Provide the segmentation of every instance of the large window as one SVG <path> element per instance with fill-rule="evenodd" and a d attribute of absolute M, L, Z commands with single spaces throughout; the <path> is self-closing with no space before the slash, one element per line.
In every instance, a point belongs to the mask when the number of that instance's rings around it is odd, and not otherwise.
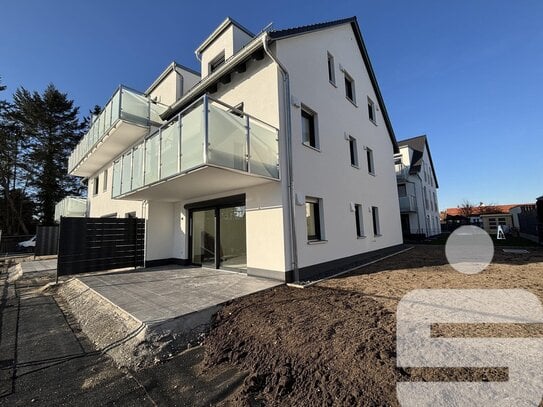
<path fill-rule="evenodd" d="M 372 206 L 371 210 L 372 212 L 373 230 L 374 236 L 379 236 L 381 235 L 380 230 L 379 216 L 379 212 L 378 207 Z"/>
<path fill-rule="evenodd" d="M 321 200 L 317 198 L 311 198 L 307 197 L 305 206 L 306 206 L 307 240 L 310 241 L 318 241 L 322 240 L 321 217 Z"/>
<path fill-rule="evenodd" d="M 358 204 L 355 204 L 355 217 L 356 229 L 357 237 L 364 237 L 364 231 L 363 218 L 362 205 Z"/>
<path fill-rule="evenodd" d="M 375 174 L 374 161 L 373 156 L 373 152 L 371 148 L 366 147 L 366 150 L 368 173 L 373 175 Z"/>
<path fill-rule="evenodd" d="M 358 157 L 357 142 L 355 138 L 350 136 L 349 137 L 349 141 L 350 161 L 352 166 L 357 167 L 358 167 L 359 163 L 358 162 Z"/>
<path fill-rule="evenodd" d="M 302 142 L 305 144 L 314 148 L 318 148 L 318 143 L 316 125 L 316 114 L 308 109 L 303 107 L 301 111 L 302 129 Z"/>
<path fill-rule="evenodd" d="M 328 76 L 329 80 L 334 86 L 335 84 L 335 70 L 334 57 L 329 53 L 327 53 L 327 58 Z"/>
<path fill-rule="evenodd" d="M 372 121 L 375 125 L 376 123 L 376 118 L 375 105 L 373 101 L 368 97 L 368 116 L 371 122 Z"/>
<path fill-rule="evenodd" d="M 345 72 L 344 76 L 345 86 L 345 90 L 346 98 L 354 104 L 356 104 L 355 85 L 354 80 Z"/>

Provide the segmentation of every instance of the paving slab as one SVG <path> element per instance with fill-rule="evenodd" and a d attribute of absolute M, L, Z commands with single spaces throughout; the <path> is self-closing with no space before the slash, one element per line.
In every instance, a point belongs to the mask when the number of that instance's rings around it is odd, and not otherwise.
<path fill-rule="evenodd" d="M 132 315 L 137 320 L 149 325 L 160 323 L 167 320 L 211 308 L 236 298 L 281 285 L 282 283 L 278 281 L 255 277 L 240 273 L 201 268 L 179 268 L 164 267 L 85 276 L 77 278 L 87 286 L 115 305 Z"/>

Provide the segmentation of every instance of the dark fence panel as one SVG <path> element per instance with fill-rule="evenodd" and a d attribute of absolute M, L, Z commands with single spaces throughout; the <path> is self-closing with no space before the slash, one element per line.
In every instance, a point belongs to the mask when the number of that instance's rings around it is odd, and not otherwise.
<path fill-rule="evenodd" d="M 58 254 L 59 228 L 58 224 L 57 226 L 38 226 L 36 233 L 36 239 L 35 254 L 36 256 L 53 255 Z"/>
<path fill-rule="evenodd" d="M 2 235 L 0 238 L 0 253 L 4 254 L 7 253 L 34 252 L 34 247 L 32 246 L 25 248 L 17 246 L 22 242 L 28 241 L 35 235 L 6 236 Z"/>
<path fill-rule="evenodd" d="M 57 274 L 62 275 L 84 273 L 122 268 L 144 266 L 144 247 L 145 225 L 144 219 L 126 218 L 63 218 L 60 223 L 60 232 Z"/>

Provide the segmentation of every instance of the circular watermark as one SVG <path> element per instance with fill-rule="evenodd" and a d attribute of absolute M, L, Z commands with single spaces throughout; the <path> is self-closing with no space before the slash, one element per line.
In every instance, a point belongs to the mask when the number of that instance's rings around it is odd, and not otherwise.
<path fill-rule="evenodd" d="M 453 268 L 458 271 L 465 274 L 476 274 L 484 270 L 491 263 L 494 253 L 494 245 L 491 238 L 486 231 L 476 226 L 461 226 L 452 233 L 447 240 L 445 248 L 445 253 L 448 261 Z"/>

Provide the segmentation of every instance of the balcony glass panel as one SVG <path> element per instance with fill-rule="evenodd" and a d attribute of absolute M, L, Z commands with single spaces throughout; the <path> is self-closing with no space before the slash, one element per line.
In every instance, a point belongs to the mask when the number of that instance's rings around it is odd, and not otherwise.
<path fill-rule="evenodd" d="M 113 125 L 120 117 L 120 102 L 121 94 L 120 92 L 116 92 L 113 97 L 110 103 L 111 103 L 111 124 Z"/>
<path fill-rule="evenodd" d="M 163 105 L 163 104 L 151 102 L 150 105 L 150 118 L 151 122 L 158 123 L 162 123 L 162 119 L 160 118 L 160 114 L 161 114 L 166 110 L 167 106 Z"/>
<path fill-rule="evenodd" d="M 278 151 L 277 130 L 250 117 L 249 123 L 250 127 L 250 172 L 259 175 L 275 178 L 279 178 L 278 157 Z"/>
<path fill-rule="evenodd" d="M 179 123 L 175 120 L 174 122 L 165 127 L 161 131 L 161 169 L 160 178 L 166 178 L 178 172 L 179 146 Z"/>
<path fill-rule="evenodd" d="M 137 123 L 143 123 L 147 124 L 149 117 L 149 100 L 143 95 L 138 94 L 123 87 L 121 91 L 122 93 L 121 118 L 124 120 L 126 120 Z"/>
<path fill-rule="evenodd" d="M 208 143 L 208 163 L 244 171 L 246 171 L 247 142 L 247 125 L 246 118 L 232 113 L 217 107 L 210 105 L 209 109 L 208 124 L 209 128 Z"/>
<path fill-rule="evenodd" d="M 140 144 L 133 149 L 132 156 L 132 189 L 140 188 L 143 184 L 143 157 L 144 145 Z"/>
<path fill-rule="evenodd" d="M 199 104 L 189 112 L 183 115 L 181 121 L 181 132 L 182 136 L 181 143 L 181 172 L 195 167 L 203 163 L 203 144 L 204 140 L 203 111 L 202 104 Z"/>
<path fill-rule="evenodd" d="M 144 182 L 146 185 L 158 180 L 158 175 L 159 155 L 158 157 L 159 149 L 159 134 L 158 132 L 146 140 L 145 145 L 145 169 Z"/>
<path fill-rule="evenodd" d="M 111 126 L 111 119 L 112 105 L 110 101 L 106 106 L 105 108 L 104 115 L 104 120 L 105 124 L 104 125 L 105 131 L 108 131 Z"/>
<path fill-rule="evenodd" d="M 116 196 L 120 195 L 121 191 L 121 160 L 116 160 L 118 161 L 115 161 L 113 166 L 112 187 L 112 196 Z"/>
<path fill-rule="evenodd" d="M 131 153 L 128 153 L 123 156 L 122 160 L 121 193 L 125 193 L 131 191 L 131 176 L 132 168 L 131 157 Z"/>

